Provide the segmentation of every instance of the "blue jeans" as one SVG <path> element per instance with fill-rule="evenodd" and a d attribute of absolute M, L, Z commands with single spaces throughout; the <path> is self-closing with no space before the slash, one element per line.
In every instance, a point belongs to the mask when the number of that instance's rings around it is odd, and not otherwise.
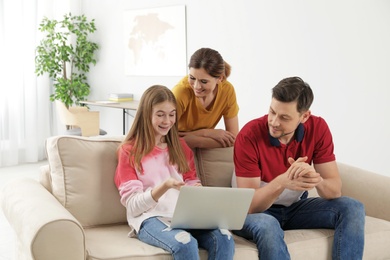
<path fill-rule="evenodd" d="M 354 260 L 362 259 L 364 244 L 364 235 L 365 213 L 363 204 L 354 199 L 346 197 L 341 197 L 336 199 L 330 200 L 319 198 L 313 198 L 303 199 L 295 203 L 288 207 L 278 206 L 274 206 L 270 208 L 262 213 L 248 214 L 242 230 L 232 232 L 238 235 L 254 241 L 256 243 L 259 253 L 259 259 L 276 260 L 291 259 L 284 240 L 284 230 L 320 228 L 335 229 L 332 253 L 332 259 L 338 259 L 345 260 L 349 259 Z"/>
<path fill-rule="evenodd" d="M 187 260 L 199 259 L 199 251 L 198 246 L 208 251 L 208 260 L 226 260 L 233 259 L 235 244 L 231 233 L 227 230 L 213 229 L 215 230 L 194 230 L 171 229 L 155 217 L 144 220 L 139 231 L 138 238 L 145 243 L 161 248 L 171 253 L 173 257 L 173 259 L 180 260 L 186 259 Z"/>

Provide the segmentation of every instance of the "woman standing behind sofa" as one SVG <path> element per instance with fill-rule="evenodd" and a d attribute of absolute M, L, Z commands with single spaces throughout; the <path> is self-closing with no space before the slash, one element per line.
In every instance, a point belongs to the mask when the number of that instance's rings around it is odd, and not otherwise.
<path fill-rule="evenodd" d="M 138 238 L 144 242 L 161 248 L 171 253 L 174 259 L 199 259 L 198 246 L 207 250 L 209 259 L 233 259 L 234 251 L 234 241 L 230 232 L 217 229 L 211 230 L 193 230 L 169 229 L 158 217 L 172 217 L 179 193 L 180 187 L 184 185 L 201 186 L 200 181 L 196 175 L 193 153 L 184 140 L 179 138 L 178 134 L 176 116 L 176 101 L 172 92 L 164 86 L 156 85 L 147 89 L 141 98 L 138 110 L 131 128 L 124 141 L 118 150 L 118 164 L 115 176 L 115 183 L 118 188 L 122 204 L 127 208 L 127 219 L 129 224 L 133 229 L 131 235 L 138 234 Z"/>
<path fill-rule="evenodd" d="M 208 48 L 201 48 L 192 55 L 189 64 L 189 75 L 184 77 L 172 90 L 177 100 L 177 112 L 179 135 L 184 138 L 188 145 L 192 148 L 205 148 L 228 147 L 233 146 L 235 138 L 239 131 L 238 120 L 238 114 L 239 108 L 237 103 L 235 91 L 233 85 L 227 81 L 231 71 L 231 66 L 225 62 L 218 51 Z M 225 130 L 221 129 L 214 129 L 222 117 L 224 118 Z"/>

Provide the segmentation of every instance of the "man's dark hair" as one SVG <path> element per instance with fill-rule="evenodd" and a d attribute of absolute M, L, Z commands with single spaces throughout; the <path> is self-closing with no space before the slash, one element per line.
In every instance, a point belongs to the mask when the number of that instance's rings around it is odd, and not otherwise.
<path fill-rule="evenodd" d="M 313 101 L 314 97 L 312 90 L 309 85 L 305 82 L 299 77 L 290 77 L 281 80 L 272 90 L 272 97 L 281 102 L 292 102 L 297 101 L 297 111 L 300 113 L 304 112 L 310 109 L 310 107 Z"/>

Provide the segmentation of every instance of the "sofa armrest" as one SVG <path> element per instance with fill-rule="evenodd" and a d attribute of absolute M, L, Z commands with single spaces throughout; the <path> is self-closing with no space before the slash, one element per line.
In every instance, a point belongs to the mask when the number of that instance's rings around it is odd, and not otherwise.
<path fill-rule="evenodd" d="M 82 260 L 86 259 L 85 239 L 85 235 L 82 227 L 76 219 L 56 200 L 54 196 L 35 180 L 25 178 L 11 181 L 4 186 L 1 192 L 0 197 L 1 205 L 5 216 L 10 224 L 16 235 L 16 250 L 18 255 L 15 259 L 66 260 Z"/>
<path fill-rule="evenodd" d="M 44 187 L 51 193 L 52 193 L 52 188 L 51 184 L 52 182 L 50 172 L 50 166 L 48 165 L 44 165 L 40 167 L 39 183 Z"/>
<path fill-rule="evenodd" d="M 378 174 L 365 170 L 342 163 L 338 163 L 338 166 L 343 185 L 342 188 L 342 194 L 356 199 L 360 201 L 365 205 L 366 215 L 390 221 L 390 177 Z"/>

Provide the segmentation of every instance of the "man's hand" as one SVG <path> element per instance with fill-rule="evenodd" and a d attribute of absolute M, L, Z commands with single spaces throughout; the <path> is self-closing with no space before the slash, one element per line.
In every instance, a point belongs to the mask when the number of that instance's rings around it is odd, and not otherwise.
<path fill-rule="evenodd" d="M 314 167 L 313 167 L 307 163 L 306 164 L 307 156 L 304 157 L 301 157 L 296 160 L 295 161 L 292 157 L 288 158 L 288 162 L 289 162 L 291 166 L 289 168 L 287 172 L 288 174 L 289 179 L 295 179 L 302 176 L 305 176 L 306 174 L 315 173 L 315 171 Z"/>
<path fill-rule="evenodd" d="M 286 175 L 286 180 L 283 186 L 288 189 L 292 190 L 296 190 L 303 191 L 310 190 L 314 188 L 323 181 L 323 180 L 319 173 L 315 172 L 308 172 L 303 175 L 304 176 L 299 176 L 295 178 L 291 179 L 287 176 Z"/>
<path fill-rule="evenodd" d="M 301 157 L 296 160 L 292 158 L 288 158 L 288 160 L 291 165 L 287 171 L 283 174 L 277 177 L 277 181 L 283 188 L 293 190 L 301 190 L 299 191 L 309 190 L 315 187 L 323 181 L 321 175 L 315 171 L 314 167 L 306 163 L 307 157 Z"/>

